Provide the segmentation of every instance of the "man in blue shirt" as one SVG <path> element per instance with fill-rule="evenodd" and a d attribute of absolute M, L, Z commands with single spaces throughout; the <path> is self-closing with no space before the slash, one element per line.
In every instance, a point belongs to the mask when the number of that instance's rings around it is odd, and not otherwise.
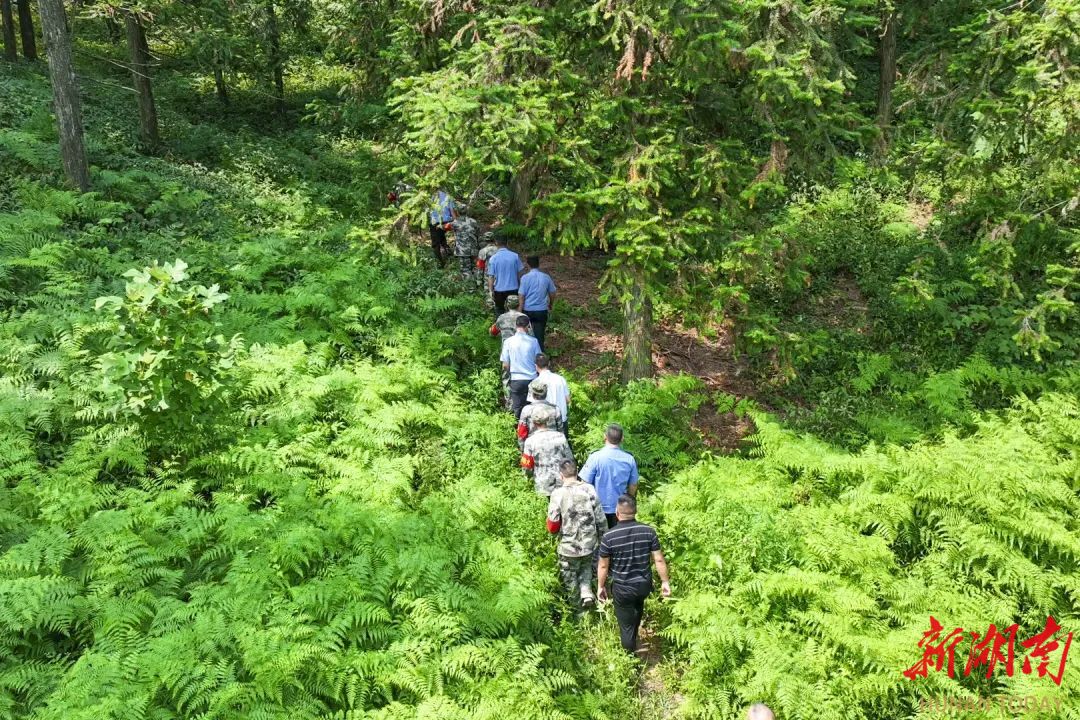
<path fill-rule="evenodd" d="M 504 236 L 497 234 L 496 243 L 499 249 L 486 263 L 486 273 L 488 277 L 488 286 L 491 291 L 495 306 L 495 313 L 497 317 L 505 312 L 505 304 L 507 297 L 513 294 L 518 294 L 519 279 L 525 267 L 517 253 L 510 250 Z"/>
<path fill-rule="evenodd" d="M 532 322 L 533 333 L 543 351 L 545 331 L 549 313 L 554 301 L 554 297 L 557 289 L 555 283 L 549 275 L 540 270 L 540 256 L 529 256 L 527 262 L 529 270 L 520 280 L 518 293 L 521 297 L 523 302 L 523 310 Z"/>
<path fill-rule="evenodd" d="M 429 227 L 432 249 L 437 263 L 443 268 L 449 251 L 446 239 L 446 226 L 458 216 L 453 199 L 444 190 L 440 189 L 433 195 L 431 207 L 429 214 Z"/>
<path fill-rule="evenodd" d="M 620 448 L 623 437 L 623 428 L 618 424 L 612 423 L 605 430 L 605 447 L 591 454 L 579 474 L 582 481 L 595 486 L 610 529 L 617 523 L 616 508 L 619 497 L 624 494 L 635 496 L 639 477 L 636 461 L 632 455 Z"/>
<path fill-rule="evenodd" d="M 520 417 L 521 411 L 527 401 L 529 383 L 538 376 L 534 358 L 541 352 L 535 338 L 527 332 L 531 323 L 525 315 L 517 318 L 515 335 L 502 342 L 501 360 L 504 371 L 509 373 L 509 388 L 511 400 L 511 408 L 516 420 Z"/>

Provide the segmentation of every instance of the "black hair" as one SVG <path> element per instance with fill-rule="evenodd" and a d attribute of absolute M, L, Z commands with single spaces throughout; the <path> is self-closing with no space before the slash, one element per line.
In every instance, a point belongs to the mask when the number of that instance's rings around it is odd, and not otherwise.
<path fill-rule="evenodd" d="M 615 445 L 621 444 L 623 437 L 623 427 L 617 423 L 610 423 L 605 430 L 605 438 L 611 443 Z"/>
<path fill-rule="evenodd" d="M 543 353 L 538 353 L 534 360 L 534 363 L 537 368 L 545 369 L 548 368 L 548 360 L 547 356 Z"/>
<path fill-rule="evenodd" d="M 516 319 L 515 324 L 516 328 L 528 328 L 530 325 L 530 320 L 528 316 L 522 315 Z"/>
<path fill-rule="evenodd" d="M 559 467 L 561 475 L 565 477 L 573 476 L 577 474 L 577 468 L 576 463 L 572 460 L 564 460 Z"/>
<path fill-rule="evenodd" d="M 532 268 L 540 268 L 540 256 L 533 255 L 527 257 L 527 261 L 528 265 Z"/>
<path fill-rule="evenodd" d="M 632 496 L 627 494 L 622 494 L 617 501 L 617 508 L 623 511 L 624 514 L 632 515 L 636 515 L 637 509 L 636 499 Z"/>

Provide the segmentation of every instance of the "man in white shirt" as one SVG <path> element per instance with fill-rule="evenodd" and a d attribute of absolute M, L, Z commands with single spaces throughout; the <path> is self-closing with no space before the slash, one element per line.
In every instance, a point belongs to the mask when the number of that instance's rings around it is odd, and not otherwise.
<path fill-rule="evenodd" d="M 536 338 L 529 334 L 530 321 L 525 315 L 517 318 L 515 335 L 503 342 L 500 358 L 504 371 L 509 372 L 509 386 L 511 401 L 511 408 L 516 420 L 520 417 L 521 410 L 526 404 L 529 383 L 537 376 L 535 360 L 540 351 Z"/>
<path fill-rule="evenodd" d="M 547 388 L 547 401 L 556 407 L 560 416 L 556 429 L 566 434 L 568 426 L 568 408 L 571 398 L 567 382 L 562 376 L 550 370 L 548 357 L 542 353 L 535 357 L 535 363 L 538 373 L 538 379 L 544 382 Z"/>

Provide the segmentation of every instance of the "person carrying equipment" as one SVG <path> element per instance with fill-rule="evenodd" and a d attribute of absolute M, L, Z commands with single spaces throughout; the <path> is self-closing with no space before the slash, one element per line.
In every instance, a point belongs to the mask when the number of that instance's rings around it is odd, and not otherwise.
<path fill-rule="evenodd" d="M 509 373 L 509 390 L 511 402 L 511 410 L 517 420 L 522 409 L 526 403 L 529 383 L 536 377 L 535 357 L 539 354 L 539 347 L 535 338 L 528 334 L 529 321 L 526 316 L 520 316 L 515 323 L 517 332 L 503 343 L 500 358 L 504 371 Z"/>
<path fill-rule="evenodd" d="M 550 370 L 549 365 L 549 357 L 542 353 L 537 356 L 535 361 L 538 372 L 538 381 L 542 380 L 547 387 L 547 396 L 546 400 L 556 407 L 559 413 L 559 421 L 555 428 L 568 435 L 568 407 L 571 401 L 571 394 L 566 380 L 560 375 Z"/>
<path fill-rule="evenodd" d="M 526 315 L 518 310 L 519 302 L 519 295 L 509 295 L 506 299 L 507 311 L 500 315 L 489 329 L 491 336 L 499 337 L 503 342 L 514 335 L 516 331 L 516 325 L 518 318 L 524 317 L 527 319 Z M 533 334 L 530 322 L 530 326 L 527 331 L 531 336 Z"/>
<path fill-rule="evenodd" d="M 616 423 L 612 423 L 605 429 L 605 444 L 603 448 L 590 454 L 580 473 L 582 480 L 596 488 L 610 528 L 617 522 L 616 513 L 616 505 L 619 497 L 624 494 L 635 496 L 639 477 L 638 470 L 635 458 L 620 447 L 623 437 L 623 428 Z"/>
<path fill-rule="evenodd" d="M 558 428 L 558 411 L 556 407 L 547 401 L 548 389 L 545 383 L 538 379 L 532 381 L 529 385 L 529 403 L 522 409 L 517 426 L 517 436 L 520 449 L 535 429 L 535 418 L 543 418 L 545 426 L 561 432 Z"/>
<path fill-rule="evenodd" d="M 518 294 L 519 279 L 525 266 L 518 254 L 508 249 L 506 238 L 500 233 L 496 233 L 496 242 L 498 250 L 487 263 L 485 272 L 488 278 L 488 285 L 491 290 L 495 306 L 495 311 L 497 316 L 505 312 L 505 301 L 510 294 Z"/>
<path fill-rule="evenodd" d="M 478 238 L 479 226 L 476 220 L 466 215 L 460 215 L 448 225 L 454 234 L 454 256 L 458 259 L 462 279 L 466 281 L 482 282 L 476 267 L 479 240 Z"/>
<path fill-rule="evenodd" d="M 628 652 L 633 653 L 637 650 L 638 635 L 645 600 L 654 588 L 650 560 L 654 563 L 661 580 L 661 593 L 664 598 L 672 595 L 666 562 L 655 529 L 636 521 L 637 508 L 635 498 L 629 495 L 618 497 L 616 513 L 619 522 L 604 534 L 599 547 L 599 562 L 597 574 L 598 598 L 602 603 L 608 596 L 606 585 L 609 571 L 612 578 L 611 596 L 620 629 L 621 646 Z"/>
<path fill-rule="evenodd" d="M 596 605 L 592 582 L 593 578 L 592 557 L 607 527 L 605 517 L 594 488 L 578 479 L 576 464 L 567 459 L 560 464 L 561 483 L 551 494 L 548 508 L 546 525 L 549 532 L 559 534 L 557 554 L 561 579 L 569 602 L 578 612 Z"/>
<path fill-rule="evenodd" d="M 547 418 L 539 417 L 533 419 L 535 430 L 525 442 L 521 455 L 520 464 L 525 473 L 533 477 L 536 493 L 549 497 L 559 483 L 561 463 L 568 460 L 573 461 L 573 455 L 565 436 L 546 425 Z"/>
<path fill-rule="evenodd" d="M 451 222 L 458 216 L 453 199 L 444 190 L 440 189 L 434 193 L 429 214 L 429 228 L 432 250 L 439 267 L 444 267 L 448 251 L 446 236 L 446 225 Z"/>
<path fill-rule="evenodd" d="M 529 256 L 527 260 L 529 270 L 519 281 L 518 294 L 522 297 L 523 310 L 532 322 L 534 333 L 543 351 L 544 348 L 544 337 L 549 314 L 553 304 L 557 288 L 551 277 L 547 274 L 540 270 L 540 256 Z"/>

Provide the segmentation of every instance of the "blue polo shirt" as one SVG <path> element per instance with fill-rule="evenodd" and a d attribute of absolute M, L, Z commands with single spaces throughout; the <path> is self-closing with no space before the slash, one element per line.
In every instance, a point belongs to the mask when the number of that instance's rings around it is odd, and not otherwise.
<path fill-rule="evenodd" d="M 510 380 L 532 380 L 538 375 L 535 363 L 536 356 L 541 352 L 538 342 L 534 336 L 521 332 L 515 332 L 515 335 L 502 342 L 501 361 L 509 365 Z"/>
<path fill-rule="evenodd" d="M 532 269 L 521 278 L 518 293 L 522 300 L 524 312 L 535 312 L 548 310 L 548 295 L 556 291 L 556 285 L 550 276 L 538 269 Z"/>
<path fill-rule="evenodd" d="M 518 273 L 525 267 L 518 254 L 504 247 L 499 249 L 488 261 L 486 267 L 486 274 L 495 278 L 494 291 L 501 292 L 513 291 L 518 289 Z"/>
<path fill-rule="evenodd" d="M 639 477 L 636 461 L 632 455 L 618 447 L 606 446 L 590 455 L 578 476 L 585 482 L 594 485 L 605 513 L 611 514 L 615 512 L 618 498 L 627 492 L 628 487 L 637 485 Z"/>
<path fill-rule="evenodd" d="M 433 195 L 432 208 L 429 214 L 430 224 L 435 225 L 444 224 L 453 220 L 453 216 L 452 212 L 455 208 L 453 200 L 445 191 L 440 190 Z"/>

